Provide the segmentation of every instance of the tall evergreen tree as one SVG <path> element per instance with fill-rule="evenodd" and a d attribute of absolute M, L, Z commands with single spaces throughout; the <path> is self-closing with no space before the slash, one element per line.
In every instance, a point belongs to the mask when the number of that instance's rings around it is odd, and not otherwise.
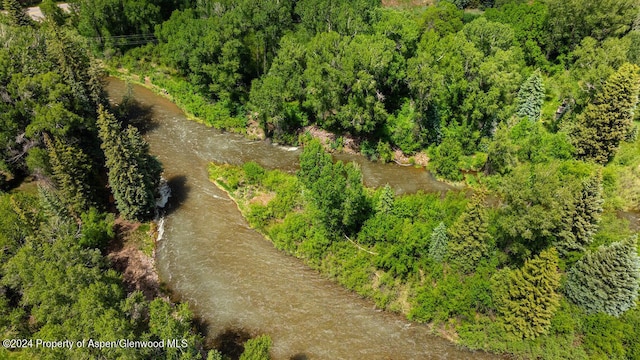
<path fill-rule="evenodd" d="M 619 68 L 617 72 L 611 75 L 604 84 L 601 92 L 597 94 L 594 100 L 578 118 L 571 131 L 572 139 L 578 155 L 582 158 L 590 159 L 602 164 L 608 162 L 616 153 L 620 142 L 623 141 L 633 126 L 634 111 L 637 104 L 640 90 L 640 67 L 627 63 Z"/>
<path fill-rule="evenodd" d="M 10 20 L 12 25 L 19 26 L 28 26 L 32 24 L 32 21 L 22 7 L 18 0 L 3 0 L 3 5 L 4 9 L 8 12 Z"/>
<path fill-rule="evenodd" d="M 376 210 L 379 213 L 387 215 L 393 211 L 394 201 L 395 196 L 392 188 L 387 184 L 386 184 L 382 190 L 378 204 Z"/>
<path fill-rule="evenodd" d="M 598 174 L 585 180 L 582 185 L 582 189 L 576 197 L 571 207 L 567 212 L 564 218 L 564 228 L 560 233 L 556 246 L 561 254 L 565 254 L 571 251 L 584 251 L 586 246 L 590 244 L 593 236 L 597 230 L 601 214 L 603 210 L 603 201 L 602 192 L 601 175 Z"/>
<path fill-rule="evenodd" d="M 484 205 L 485 195 L 481 193 L 475 195 L 467 207 L 466 211 L 462 214 L 450 229 L 450 238 L 448 244 L 448 256 L 452 263 L 456 264 L 465 272 L 470 272 L 474 270 L 480 260 L 488 254 L 491 244 L 493 240 L 488 231 L 488 215 Z"/>
<path fill-rule="evenodd" d="M 447 244 L 448 240 L 447 229 L 444 223 L 440 221 L 440 223 L 433 231 L 431 235 L 429 249 L 429 256 L 434 260 L 438 262 L 442 262 L 446 256 L 447 252 Z"/>
<path fill-rule="evenodd" d="M 599 248 L 595 251 L 588 253 L 569 270 L 564 291 L 567 297 L 590 313 L 602 312 L 615 316 L 619 316 L 626 311 L 635 306 L 638 295 L 640 279 L 640 260 L 637 249 L 637 235 L 619 242 L 615 242 L 608 246 Z"/>
<path fill-rule="evenodd" d="M 142 140 L 138 131 L 131 126 L 123 132 L 119 123 L 113 115 L 100 106 L 97 124 L 99 128 L 99 136 L 102 142 L 101 146 L 105 155 L 109 183 L 116 201 L 116 206 L 126 219 L 142 219 L 149 218 L 153 213 L 155 206 L 155 197 L 160 179 L 161 167 L 155 158 L 148 154 L 148 145 Z"/>
<path fill-rule="evenodd" d="M 492 277 L 492 290 L 495 304 L 502 317 L 502 322 L 507 330 L 519 336 L 526 338 L 534 338 L 547 332 L 551 324 L 551 320 L 558 308 L 560 296 L 557 291 L 560 283 L 560 275 L 557 270 L 558 259 L 556 250 L 552 248 L 543 252 L 533 258 L 526 261 L 522 268 L 515 270 L 502 270 Z"/>
<path fill-rule="evenodd" d="M 58 140 L 51 140 L 45 133 L 45 139 L 54 180 L 71 214 L 77 217 L 83 212 L 89 209 L 91 196 L 90 177 L 92 172 L 90 159 L 81 149 L 65 144 Z"/>
<path fill-rule="evenodd" d="M 530 121 L 535 122 L 540 118 L 541 110 L 544 99 L 544 88 L 540 72 L 537 70 L 523 83 L 518 93 L 517 100 L 517 115 L 521 118 L 528 118 Z"/>

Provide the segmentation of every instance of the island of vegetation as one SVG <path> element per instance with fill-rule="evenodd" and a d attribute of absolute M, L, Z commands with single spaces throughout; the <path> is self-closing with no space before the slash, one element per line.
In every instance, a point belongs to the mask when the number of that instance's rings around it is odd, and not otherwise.
<path fill-rule="evenodd" d="M 385 308 L 425 323 L 464 346 L 528 358 L 561 359 L 640 359 L 639 261 L 636 228 L 618 214 L 640 211 L 640 148 L 637 105 L 640 88 L 640 4 L 635 0 L 469 0 L 435 1 L 315 0 L 135 0 L 75 0 L 68 15 L 46 0 L 42 6 L 47 20 L 38 25 L 26 17 L 18 0 L 3 0 L 6 15 L 0 22 L 0 119 L 2 123 L 0 168 L 2 256 L 0 309 L 3 334 L 54 336 L 118 332 L 117 336 L 153 339 L 180 333 L 194 340 L 188 354 L 138 354 L 142 357 L 197 357 L 205 354 L 186 307 L 125 291 L 118 275 L 109 269 L 103 256 L 113 232 L 114 213 L 124 220 L 148 220 L 152 215 L 161 168 L 142 140 L 126 106 L 110 107 L 100 85 L 100 70 L 90 58 L 97 57 L 114 73 L 153 84 L 187 112 L 207 125 L 291 145 L 304 145 L 296 175 L 264 170 L 254 162 L 240 167 L 212 163 L 210 176 L 234 198 L 248 221 L 281 248 Z M 442 180 L 467 184 L 468 192 L 396 195 L 392 188 L 365 189 L 358 166 L 334 161 L 324 149 L 337 150 L 351 148 L 374 160 L 424 164 Z M 38 195 L 16 188 L 28 176 L 39 180 Z M 246 352 L 265 355 L 269 339 L 260 336 Z M 118 356 L 118 350 L 106 349 L 78 356 Z"/>

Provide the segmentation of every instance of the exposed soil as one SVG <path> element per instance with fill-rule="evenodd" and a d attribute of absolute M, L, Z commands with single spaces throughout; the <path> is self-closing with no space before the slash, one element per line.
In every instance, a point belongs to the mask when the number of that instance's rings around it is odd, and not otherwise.
<path fill-rule="evenodd" d="M 247 136 L 249 139 L 258 140 L 263 140 L 267 137 L 264 131 L 260 125 L 258 121 L 256 121 L 255 116 L 250 115 L 247 124 Z"/>
<path fill-rule="evenodd" d="M 302 132 L 310 134 L 314 138 L 319 139 L 320 141 L 327 151 L 333 151 L 332 144 L 333 145 L 338 137 L 337 135 L 326 130 L 320 128 L 314 125 L 310 125 L 312 126 L 307 126 L 302 129 Z M 354 137 L 347 133 L 342 135 L 342 152 L 352 154 L 358 153 L 360 149 L 360 140 Z"/>
<path fill-rule="evenodd" d="M 319 139 L 321 143 L 327 151 L 331 152 L 335 151 L 335 145 L 333 146 L 338 138 L 338 135 L 313 125 L 302 128 L 302 133 L 307 133 L 314 138 Z M 426 167 L 429 161 L 429 158 L 425 152 L 418 153 L 410 157 L 406 155 L 399 149 L 394 149 L 393 155 L 393 161 L 400 165 L 408 166 L 413 165 Z M 360 144 L 361 140 L 347 133 L 342 135 L 342 146 L 341 150 L 343 153 L 356 154 L 360 152 Z"/>
<path fill-rule="evenodd" d="M 269 202 L 276 196 L 275 193 L 261 193 L 256 196 L 250 199 L 249 204 L 258 204 L 264 206 L 268 205 Z"/>
<path fill-rule="evenodd" d="M 160 284 L 153 257 L 147 255 L 142 251 L 130 240 L 131 236 L 138 228 L 141 224 L 126 221 L 118 217 L 115 224 L 116 232 L 116 237 L 109 247 L 107 256 L 116 270 L 122 273 L 124 283 L 128 292 L 139 290 L 143 293 L 146 299 L 150 301 L 156 297 L 160 296 Z"/>

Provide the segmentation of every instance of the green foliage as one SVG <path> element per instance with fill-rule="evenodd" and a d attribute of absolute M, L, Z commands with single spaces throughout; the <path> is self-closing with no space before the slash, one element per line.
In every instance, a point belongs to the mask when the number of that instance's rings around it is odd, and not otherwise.
<path fill-rule="evenodd" d="M 429 256 L 434 260 L 438 262 L 442 262 L 445 258 L 447 254 L 448 250 L 447 246 L 448 242 L 448 238 L 447 229 L 444 223 L 440 221 L 440 223 L 433 231 L 431 235 L 429 246 Z"/>
<path fill-rule="evenodd" d="M 255 338 L 248 340 L 244 345 L 244 352 L 240 355 L 240 360 L 267 360 L 271 359 L 269 352 L 272 342 L 271 338 L 267 335 L 262 335 Z"/>
<path fill-rule="evenodd" d="M 401 52 L 406 59 L 412 57 L 415 53 L 420 36 L 422 31 L 418 22 L 418 14 L 410 14 L 405 11 L 401 11 L 385 7 L 381 8 L 376 8 L 374 14 L 375 20 L 372 25 L 374 32 L 395 41 Z M 428 9 L 437 8 L 435 7 L 430 7 Z"/>
<path fill-rule="evenodd" d="M 625 355 L 626 345 L 624 341 L 628 333 L 633 331 L 629 325 L 623 323 L 614 317 L 603 313 L 590 314 L 585 319 L 582 328 L 584 335 L 584 348 L 588 351 L 592 358 L 603 358 L 614 359 L 633 358 Z"/>
<path fill-rule="evenodd" d="M 517 168 L 505 178 L 501 188 L 506 206 L 502 207 L 499 221 L 501 244 L 510 253 L 523 260 L 553 244 L 556 236 L 563 229 L 563 220 L 568 216 L 566 212 L 566 204 L 573 204 L 573 195 L 569 189 L 569 180 L 562 176 L 563 170 L 558 163 L 549 163 L 551 164 L 523 166 Z"/>
<path fill-rule="evenodd" d="M 517 337 L 533 338 L 547 333 L 551 325 L 551 321 L 558 307 L 560 296 L 557 291 L 560 284 L 560 275 L 557 270 L 558 258 L 554 248 L 543 251 L 538 255 L 526 261 L 521 269 L 513 270 L 502 270 L 492 277 L 492 288 L 493 296 L 496 306 L 502 317 L 501 321 L 507 331 L 514 333 Z"/>
<path fill-rule="evenodd" d="M 487 152 L 487 160 L 484 168 L 486 173 L 490 174 L 494 173 L 498 173 L 503 175 L 511 171 L 511 170 L 516 164 L 516 154 L 517 148 L 509 136 L 509 132 L 510 132 L 505 123 L 502 123 L 498 128 L 491 143 L 489 145 Z"/>
<path fill-rule="evenodd" d="M 390 215 L 394 207 L 394 199 L 395 197 L 393 189 L 387 184 L 382 188 L 376 209 L 376 212 L 382 214 L 386 215 Z"/>
<path fill-rule="evenodd" d="M 558 54 L 565 54 L 579 44 L 584 37 L 590 36 L 598 40 L 622 35 L 629 31 L 638 11 L 638 3 L 632 0 L 620 0 L 601 2 L 594 2 L 587 0 L 571 0 L 567 1 L 557 0 L 547 1 L 549 18 L 548 41 L 549 51 Z"/>
<path fill-rule="evenodd" d="M 611 75 L 603 86 L 602 91 L 596 95 L 593 103 L 589 104 L 586 109 L 577 120 L 572 129 L 572 139 L 577 150 L 577 155 L 585 159 L 589 159 L 602 164 L 607 163 L 616 153 L 620 144 L 631 129 L 635 108 L 638 102 L 638 95 L 640 91 L 640 70 L 636 65 L 625 64 L 615 73 Z"/>
<path fill-rule="evenodd" d="M 463 12 L 458 9 L 455 5 L 447 1 L 438 1 L 436 6 L 429 6 L 422 14 L 420 21 L 421 28 L 425 31 L 433 31 L 441 35 L 445 35 L 451 33 L 455 33 L 462 29 L 462 22 Z"/>
<path fill-rule="evenodd" d="M 115 237 L 114 226 L 114 218 L 113 214 L 101 213 L 92 207 L 89 211 L 81 215 L 82 225 L 81 235 L 78 241 L 81 246 L 89 248 L 95 248 L 104 249 L 109 241 Z"/>
<path fill-rule="evenodd" d="M 182 303 L 177 305 L 171 303 L 161 298 L 157 298 L 149 303 L 149 334 L 156 340 L 178 339 L 186 341 L 187 348 L 175 347 L 167 347 L 163 352 L 162 356 L 168 359 L 194 359 L 199 358 L 199 352 L 195 346 L 202 339 L 192 331 L 193 323 L 193 314 L 189 309 L 186 303 Z M 178 343 L 182 346 L 184 344 Z"/>
<path fill-rule="evenodd" d="M 459 142 L 451 136 L 445 136 L 441 144 L 436 147 L 433 151 L 433 159 L 430 163 L 430 169 L 434 171 L 437 174 L 447 179 L 455 181 L 459 181 L 463 178 L 459 168 L 459 163 L 462 153 L 462 148 Z"/>
<path fill-rule="evenodd" d="M 261 182 L 265 174 L 265 170 L 260 165 L 253 161 L 244 163 L 243 168 L 248 184 L 255 184 Z"/>
<path fill-rule="evenodd" d="M 592 241 L 594 235 L 597 231 L 603 204 L 601 176 L 598 174 L 583 181 L 580 191 L 575 198 L 573 203 L 564 219 L 566 223 L 566 229 L 559 234 L 559 241 L 555 244 L 560 253 L 564 255 L 571 251 L 576 251 L 583 252 Z"/>
<path fill-rule="evenodd" d="M 101 106 L 97 123 L 99 130 L 99 135 L 102 142 L 101 147 L 105 153 L 106 165 L 109 171 L 109 184 L 112 190 L 118 209 L 126 219 L 145 219 L 151 217 L 155 208 L 155 196 L 160 180 L 161 166 L 157 160 L 148 154 L 148 145 L 142 139 L 137 129 L 130 126 L 127 130 L 123 132 L 118 121 L 107 111 Z"/>
<path fill-rule="evenodd" d="M 77 215 L 84 211 L 88 210 L 92 198 L 90 177 L 92 173 L 91 163 L 89 158 L 82 150 L 72 146 L 66 145 L 58 140 L 52 141 L 49 137 L 45 135 L 45 140 L 49 153 L 48 157 L 55 182 L 70 212 Z"/>
<path fill-rule="evenodd" d="M 300 157 L 300 170 L 298 174 L 302 184 L 308 191 L 308 196 L 318 213 L 319 218 L 328 230 L 350 233 L 358 230 L 368 213 L 362 182 L 362 175 L 358 166 L 354 163 L 343 165 L 340 161 L 335 164 L 332 163 L 331 156 L 325 152 L 318 140 L 312 140 L 304 149 Z"/>
<path fill-rule="evenodd" d="M 632 237 L 625 240 L 613 243 L 606 247 L 600 247 L 594 252 L 589 252 L 569 270 L 564 291 L 567 297 L 590 313 L 601 312 L 618 317 L 630 308 L 634 307 L 640 287 L 640 260 L 638 254 L 636 237 Z"/>
<path fill-rule="evenodd" d="M 295 12 L 300 18 L 301 26 L 311 33 L 336 32 L 342 35 L 351 35 L 364 32 L 368 29 L 370 20 L 376 7 L 379 5 L 379 1 L 373 0 L 338 1 L 322 0 L 301 0 L 296 2 L 295 8 Z"/>
<path fill-rule="evenodd" d="M 510 26 L 495 22 L 488 21 L 485 17 L 479 17 L 479 18 L 464 26 L 463 31 L 467 39 L 474 44 L 476 48 L 482 51 L 486 56 L 493 55 L 499 50 L 505 51 L 512 47 L 515 41 L 514 36 L 514 31 Z"/>
<path fill-rule="evenodd" d="M 492 237 L 488 231 L 488 215 L 484 204 L 485 198 L 484 194 L 476 194 L 468 205 L 466 210 L 449 229 L 448 254 L 448 258 L 451 263 L 456 265 L 463 271 L 468 273 L 473 271 L 479 263 L 482 258 L 487 257 L 494 244 Z"/>
<path fill-rule="evenodd" d="M 544 99 L 544 89 L 540 72 L 536 71 L 527 79 L 518 92 L 517 103 L 518 105 L 516 114 L 522 118 L 526 118 L 530 121 L 535 122 L 540 118 L 541 110 Z"/>
<path fill-rule="evenodd" d="M 61 8 L 57 4 L 57 3 L 52 0 L 44 0 L 39 6 L 46 20 L 54 23 L 59 26 L 61 26 L 65 23 L 67 16 Z"/>
<path fill-rule="evenodd" d="M 547 3 L 542 1 L 527 2 L 513 1 L 499 7 L 490 8 L 486 10 L 485 15 L 488 20 L 509 24 L 514 31 L 515 38 L 519 43 L 523 51 L 527 64 L 537 66 L 542 66 L 547 64 L 548 46 L 548 7 Z"/>
<path fill-rule="evenodd" d="M 17 26 L 28 26 L 32 24 L 32 21 L 29 17 L 26 12 L 22 7 L 18 0 L 3 0 L 3 8 L 7 11 L 9 15 L 9 19 L 11 24 Z"/>
<path fill-rule="evenodd" d="M 390 115 L 386 123 L 386 130 L 392 142 L 396 145 L 406 154 L 412 154 L 421 149 L 428 138 L 428 131 L 427 124 L 421 124 L 422 117 L 416 111 L 415 105 L 410 102 L 405 102 L 397 115 Z"/>

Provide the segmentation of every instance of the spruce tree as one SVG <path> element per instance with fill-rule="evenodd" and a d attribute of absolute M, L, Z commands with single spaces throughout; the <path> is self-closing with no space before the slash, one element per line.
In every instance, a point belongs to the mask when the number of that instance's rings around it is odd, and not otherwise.
<path fill-rule="evenodd" d="M 480 193 L 475 195 L 467 207 L 466 211 L 462 214 L 450 229 L 450 238 L 448 244 L 448 256 L 450 260 L 465 272 L 470 272 L 474 270 L 481 259 L 487 255 L 493 240 L 488 231 L 488 214 L 484 205 L 485 194 Z"/>
<path fill-rule="evenodd" d="M 3 0 L 3 6 L 9 15 L 9 18 L 12 25 L 19 26 L 28 26 L 32 24 L 32 21 L 22 7 L 18 0 Z"/>
<path fill-rule="evenodd" d="M 603 312 L 617 317 L 634 306 L 638 296 L 640 277 L 640 261 L 637 250 L 637 235 L 619 242 L 615 242 L 608 246 L 599 248 L 595 251 L 588 253 L 569 270 L 564 291 L 569 299 L 590 313 Z"/>
<path fill-rule="evenodd" d="M 585 159 L 590 159 L 602 164 L 607 163 L 616 153 L 620 142 L 624 140 L 633 126 L 634 111 L 637 104 L 640 90 L 640 66 L 626 63 L 607 79 L 600 93 L 596 95 L 595 99 L 577 119 L 571 130 L 571 135 L 573 143 L 576 148 L 578 156 Z"/>
<path fill-rule="evenodd" d="M 45 133 L 45 139 L 54 180 L 63 200 L 68 208 L 71 214 L 78 218 L 81 213 L 89 209 L 91 196 L 90 177 L 92 171 L 91 162 L 87 155 L 80 149 L 73 146 L 67 145 L 58 140 L 51 140 Z"/>
<path fill-rule="evenodd" d="M 517 96 L 517 115 L 521 118 L 528 118 L 529 121 L 536 122 L 540 117 L 542 107 L 544 99 L 544 89 L 540 72 L 537 69 L 522 85 Z"/>
<path fill-rule="evenodd" d="M 394 203 L 394 197 L 395 199 L 394 193 L 391 187 L 387 183 L 382 190 L 376 209 L 378 213 L 387 215 L 391 213 L 393 209 Z"/>
<path fill-rule="evenodd" d="M 601 181 L 601 175 L 598 174 L 587 179 L 582 183 L 582 187 L 572 204 L 567 204 L 566 213 L 564 217 L 564 228 L 559 234 L 558 240 L 556 244 L 559 252 L 564 255 L 572 251 L 578 251 L 582 252 L 591 242 L 593 236 L 597 230 L 603 208 L 602 186 Z"/>
<path fill-rule="evenodd" d="M 125 218 L 139 220 L 147 219 L 152 215 L 155 208 L 155 197 L 160 178 L 161 167 L 157 161 L 148 154 L 148 146 L 142 139 L 138 131 L 131 126 L 123 132 L 120 124 L 113 115 L 100 106 L 97 124 L 99 128 L 99 136 L 102 142 L 101 146 L 105 155 L 109 183 L 116 201 L 117 208 Z"/>
<path fill-rule="evenodd" d="M 521 269 L 513 270 L 502 270 L 492 277 L 492 289 L 494 302 L 501 315 L 501 319 L 505 328 L 516 335 L 525 338 L 534 338 L 547 332 L 551 324 L 551 320 L 558 308 L 560 296 L 557 291 L 560 283 L 560 275 L 557 270 L 558 259 L 556 250 L 551 248 L 526 261 Z"/>
<path fill-rule="evenodd" d="M 442 262 L 446 256 L 447 252 L 447 244 L 448 240 L 447 229 L 444 223 L 440 221 L 440 223 L 433 231 L 431 235 L 429 249 L 429 256 L 437 262 Z"/>

